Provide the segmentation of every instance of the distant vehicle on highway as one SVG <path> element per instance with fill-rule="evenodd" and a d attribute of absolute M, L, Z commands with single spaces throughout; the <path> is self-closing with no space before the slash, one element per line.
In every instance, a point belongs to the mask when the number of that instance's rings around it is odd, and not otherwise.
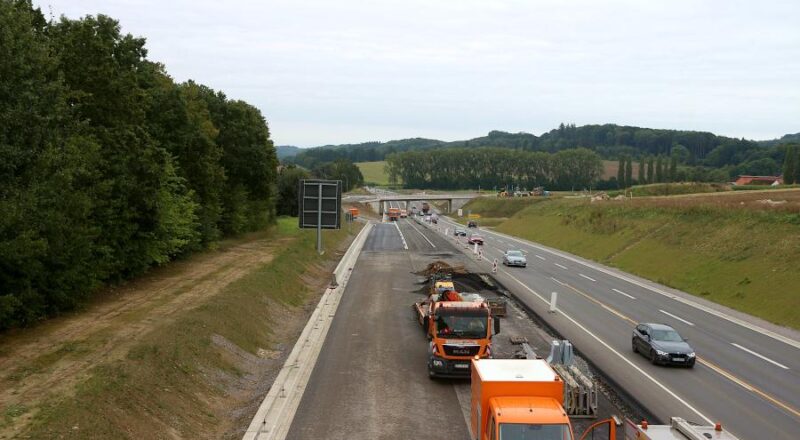
<path fill-rule="evenodd" d="M 478 227 L 477 222 L 473 221 L 468 221 L 467 226 L 469 228 L 476 228 Z"/>
<path fill-rule="evenodd" d="M 388 214 L 387 214 L 389 221 L 398 221 L 400 217 L 400 209 L 398 208 L 389 208 L 388 210 Z"/>
<path fill-rule="evenodd" d="M 400 214 L 400 218 L 407 218 L 408 214 L 407 210 L 403 209 L 401 209 Z"/>
<path fill-rule="evenodd" d="M 525 256 L 522 251 L 516 250 L 508 250 L 504 255 L 503 260 L 503 264 L 507 266 L 512 266 L 527 267 L 527 261 Z"/>
<path fill-rule="evenodd" d="M 476 244 L 483 245 L 484 243 L 484 239 L 481 235 L 477 234 L 472 234 L 468 239 L 468 243 L 471 244 Z"/>
<path fill-rule="evenodd" d="M 466 237 L 467 235 L 467 233 L 465 229 L 461 228 L 455 228 L 454 232 L 454 236 L 462 236 Z"/>
<path fill-rule="evenodd" d="M 431 213 L 430 219 L 432 224 L 438 224 L 438 215 L 434 213 L 432 215 Z"/>
<path fill-rule="evenodd" d="M 632 348 L 634 352 L 643 354 L 654 364 L 680 365 L 692 368 L 696 360 L 695 350 L 671 327 L 665 324 L 647 323 L 641 323 L 633 330 L 632 341 Z"/>

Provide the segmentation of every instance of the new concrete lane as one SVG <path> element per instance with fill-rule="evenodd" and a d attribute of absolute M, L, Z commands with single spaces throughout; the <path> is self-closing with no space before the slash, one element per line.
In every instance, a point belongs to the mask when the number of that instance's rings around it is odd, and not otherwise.
<path fill-rule="evenodd" d="M 799 405 L 799 388 L 800 355 L 796 348 L 668 297 L 563 257 L 488 231 L 481 231 L 487 240 L 484 250 L 486 259 L 502 258 L 502 250 L 516 248 L 527 251 L 529 268 L 520 270 L 515 268 L 501 270 L 500 278 L 531 306 L 537 307 L 546 315 L 544 302 L 526 289 L 532 289 L 548 299 L 551 291 L 559 292 L 558 307 L 609 346 L 605 348 L 593 337 L 577 329 L 575 324 L 556 315 L 548 320 L 611 377 L 662 418 L 678 415 L 700 422 L 703 416 L 722 421 L 743 438 L 796 439 L 800 430 L 800 420 L 795 412 Z M 701 357 L 709 362 L 698 364 L 695 370 L 673 369 L 652 366 L 642 357 L 630 352 L 630 336 L 634 324 L 627 320 L 668 322 L 690 339 Z M 737 341 L 742 346 L 779 363 L 787 369 L 769 362 L 731 343 Z M 674 391 L 676 396 L 670 396 L 644 374 Z M 729 371 L 735 378 L 726 377 Z"/>
<path fill-rule="evenodd" d="M 410 439 L 422 435 L 428 439 L 467 439 L 468 435 L 460 403 L 452 383 L 432 381 L 426 376 L 427 349 L 421 329 L 413 319 L 410 306 L 414 299 L 410 293 L 418 288 L 414 264 L 408 253 L 404 251 L 397 227 L 392 223 L 377 224 L 367 241 L 355 268 L 287 438 L 315 440 L 341 438 L 364 439 Z M 420 245 L 428 243 L 409 238 L 411 250 L 424 250 Z M 431 430 L 432 419 L 450 421 Z M 404 234 L 413 230 L 404 228 Z"/>

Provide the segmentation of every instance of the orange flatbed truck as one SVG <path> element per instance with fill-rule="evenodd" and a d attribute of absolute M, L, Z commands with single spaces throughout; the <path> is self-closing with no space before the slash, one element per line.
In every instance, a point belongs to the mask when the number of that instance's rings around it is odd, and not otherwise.
<path fill-rule="evenodd" d="M 446 377 L 457 378 L 470 378 L 470 362 L 474 357 L 485 358 L 491 357 L 491 344 L 492 336 L 500 332 L 499 318 L 493 317 L 489 305 L 484 301 L 440 301 L 437 294 L 432 294 L 427 300 L 413 304 L 420 323 L 426 331 L 429 340 L 428 359 L 428 372 L 430 378 Z"/>
<path fill-rule="evenodd" d="M 389 221 L 398 221 L 400 217 L 400 209 L 398 208 L 389 208 L 387 214 Z"/>
<path fill-rule="evenodd" d="M 575 440 L 570 420 L 563 406 L 564 382 L 545 360 L 499 359 L 473 359 L 471 366 L 471 431 L 473 440 L 503 440 L 526 439 L 549 440 Z M 597 427 L 608 424 L 607 439 L 616 439 L 616 423 L 612 418 L 594 424 L 583 434 L 582 439 Z"/>

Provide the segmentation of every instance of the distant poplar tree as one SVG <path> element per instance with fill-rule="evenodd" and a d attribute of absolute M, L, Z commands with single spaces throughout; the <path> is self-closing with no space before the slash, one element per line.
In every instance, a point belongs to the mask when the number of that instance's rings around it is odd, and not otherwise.
<path fill-rule="evenodd" d="M 648 159 L 647 172 L 647 183 L 654 183 L 655 179 L 654 166 L 654 159 L 651 155 Z"/>
<path fill-rule="evenodd" d="M 625 172 L 625 179 L 626 187 L 630 187 L 633 185 L 632 176 L 632 158 L 629 156 L 626 161 Z"/>
<path fill-rule="evenodd" d="M 677 181 L 677 157 L 673 156 L 671 158 L 669 175 L 669 179 L 672 183 L 673 182 Z"/>
<path fill-rule="evenodd" d="M 664 171 L 663 160 L 661 155 L 660 154 L 657 158 L 656 163 L 656 170 L 655 181 L 659 183 L 665 182 L 664 181 Z"/>
<path fill-rule="evenodd" d="M 646 169 L 646 162 L 645 157 L 642 157 L 639 162 L 638 175 L 638 184 L 642 185 L 646 183 L 645 171 Z"/>
<path fill-rule="evenodd" d="M 625 167 L 626 161 L 623 155 L 619 160 L 618 167 L 617 180 L 618 188 L 626 188 L 625 175 Z"/>
<path fill-rule="evenodd" d="M 785 160 L 783 170 L 783 179 L 785 184 L 793 184 L 797 182 L 798 167 L 800 160 L 798 157 L 798 149 L 794 146 L 786 146 Z"/>

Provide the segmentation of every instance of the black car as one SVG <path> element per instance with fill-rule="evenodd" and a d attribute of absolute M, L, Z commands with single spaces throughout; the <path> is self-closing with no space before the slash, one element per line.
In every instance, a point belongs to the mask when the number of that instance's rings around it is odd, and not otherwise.
<path fill-rule="evenodd" d="M 696 354 L 692 347 L 671 327 L 665 324 L 641 323 L 634 329 L 632 337 L 632 348 L 635 353 L 641 353 L 654 364 L 680 365 L 692 368 L 696 360 Z"/>
<path fill-rule="evenodd" d="M 455 228 L 454 232 L 454 236 L 462 236 L 466 237 L 467 235 L 467 231 L 461 228 Z"/>
<path fill-rule="evenodd" d="M 476 228 L 478 227 L 477 222 L 473 221 L 468 221 L 467 226 L 469 228 Z"/>

